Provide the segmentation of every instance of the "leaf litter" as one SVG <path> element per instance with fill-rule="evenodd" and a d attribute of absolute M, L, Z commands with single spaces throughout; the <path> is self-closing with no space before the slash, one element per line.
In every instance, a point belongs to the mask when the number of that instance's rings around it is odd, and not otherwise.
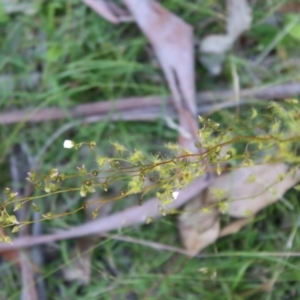
<path fill-rule="evenodd" d="M 231 217 L 241 218 L 220 230 L 219 209 L 214 208 L 204 213 L 200 210 L 216 202 L 211 192 L 207 190 L 194 198 L 185 206 L 185 211 L 179 219 L 179 227 L 184 246 L 193 256 L 220 237 L 236 232 L 249 222 L 252 218 L 244 218 L 248 214 L 254 215 L 266 206 L 276 202 L 288 188 L 291 188 L 300 178 L 289 173 L 286 165 L 282 164 L 265 165 L 239 169 L 227 174 L 220 175 L 211 186 L 226 189 L 226 198 L 230 199 L 227 212 Z M 157 2 L 149 0 L 142 1 L 136 0 L 123 0 L 140 28 L 151 43 L 159 60 L 174 98 L 179 115 L 180 127 L 184 128 L 194 138 L 197 131 L 195 95 L 195 86 L 193 40 L 193 28 L 177 16 L 167 10 Z M 242 33 L 250 27 L 252 19 L 250 8 L 246 0 L 227 0 L 228 9 L 226 35 L 214 35 L 204 38 L 201 44 L 201 52 L 205 54 L 218 54 L 221 58 L 217 65 L 207 65 L 212 74 L 218 74 L 221 70 L 222 55 L 231 48 L 234 42 Z M 66 280 L 71 277 L 78 279 L 83 277 L 82 283 L 89 282 L 90 255 L 84 257 L 86 250 L 82 245 L 90 245 L 83 240 L 78 245 L 73 257 L 80 257 L 84 262 L 84 267 L 80 266 L 82 262 L 78 261 L 79 265 L 74 268 L 82 271 L 75 273 L 73 264 L 73 271 L 65 271 Z M 97 1 L 98 7 L 94 5 L 95 1 L 85 0 L 83 1 L 109 21 L 115 24 L 119 23 L 121 19 L 114 13 L 106 1 Z M 192 139 L 180 136 L 179 144 L 192 148 Z M 260 180 L 251 182 L 247 181 L 250 174 L 257 174 Z M 278 174 L 285 174 L 282 180 L 278 180 Z"/>
<path fill-rule="evenodd" d="M 230 216 L 240 219 L 221 229 L 219 220 L 220 208 L 214 208 L 203 214 L 203 209 L 217 202 L 210 190 L 206 190 L 192 199 L 184 208 L 185 212 L 179 217 L 179 228 L 183 243 L 187 250 L 193 255 L 197 253 L 220 237 L 237 232 L 252 220 L 254 215 L 266 206 L 276 202 L 283 194 L 287 190 L 293 186 L 299 180 L 293 174 L 288 173 L 286 164 L 277 164 L 275 165 L 263 165 L 235 170 L 227 174 L 222 175 L 215 180 L 211 187 L 224 189 L 228 203 L 227 212 Z M 185 132 L 190 133 L 190 137 L 179 132 L 179 145 L 194 151 L 199 151 L 194 147 L 193 138 L 197 137 L 198 125 L 196 118 L 195 86 L 193 40 L 193 31 L 191 26 L 156 2 L 152 0 L 124 0 L 125 4 L 140 28 L 151 44 L 161 65 L 173 96 L 179 117 L 179 127 Z M 224 55 L 232 46 L 242 33 L 250 28 L 252 21 L 252 12 L 251 8 L 246 0 L 227 0 L 226 34 L 220 35 L 211 35 L 204 38 L 201 43 L 200 47 L 202 63 L 207 67 L 211 74 L 216 75 L 220 73 Z M 247 180 L 251 175 L 255 177 L 255 173 L 259 179 L 251 181 Z M 284 174 L 283 179 L 279 180 L 279 174 Z"/>
<path fill-rule="evenodd" d="M 252 12 L 251 8 L 246 0 L 227 0 L 226 3 L 227 8 L 226 29 L 226 34 L 214 34 L 207 36 L 203 38 L 200 44 L 200 60 L 205 67 L 207 68 L 211 75 L 220 75 L 222 68 L 222 64 L 225 58 L 225 54 L 233 45 L 235 41 L 239 38 L 242 33 L 250 28 L 252 21 Z"/>
<path fill-rule="evenodd" d="M 238 169 L 220 176 L 215 179 L 209 189 L 208 193 L 203 193 L 201 198 L 199 199 L 198 206 L 190 206 L 195 211 L 183 213 L 179 220 L 179 227 L 183 243 L 186 248 L 193 256 L 210 244 L 217 240 L 217 238 L 238 232 L 244 226 L 253 220 L 253 216 L 267 206 L 281 199 L 284 193 L 295 185 L 300 179 L 300 170 L 290 170 L 286 164 L 282 163 L 267 164 Z M 215 188 L 220 189 L 224 191 L 224 200 L 228 202 L 227 211 L 226 213 L 230 216 L 238 219 L 221 229 L 216 236 L 217 228 L 215 224 L 219 222 L 220 210 L 216 213 L 214 208 L 210 213 L 206 214 L 203 212 L 203 208 L 216 203 L 219 201 L 212 196 L 211 190 Z M 256 180 L 248 180 L 252 176 Z M 211 226 L 204 226 L 209 223 Z"/>

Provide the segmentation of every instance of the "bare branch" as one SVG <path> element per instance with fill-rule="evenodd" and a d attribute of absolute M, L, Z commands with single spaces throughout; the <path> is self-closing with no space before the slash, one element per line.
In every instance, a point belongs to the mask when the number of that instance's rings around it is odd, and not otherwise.
<path fill-rule="evenodd" d="M 146 223 L 147 218 L 157 218 L 161 216 L 159 209 L 160 203 L 158 199 L 154 198 L 144 203 L 142 206 L 138 206 L 132 207 L 104 218 L 95 220 L 76 227 L 74 227 L 68 230 L 57 233 L 47 235 L 31 237 L 31 236 L 22 237 L 12 240 L 12 244 L 0 243 L 0 252 L 15 249 L 23 248 L 64 239 L 76 238 L 91 235 L 97 234 L 99 235 L 110 231 L 128 227 L 134 225 Z M 183 190 L 178 197 L 173 203 L 166 207 L 166 211 L 180 207 L 193 197 L 198 194 L 210 184 L 210 182 L 202 177 L 197 179 Z"/>
<path fill-rule="evenodd" d="M 176 112 L 171 97 L 155 96 L 149 96 L 147 97 L 138 97 L 126 98 L 113 101 L 101 101 L 80 105 L 70 108 L 67 115 L 61 108 L 45 108 L 37 111 L 33 108 L 30 110 L 18 110 L 10 112 L 5 112 L 0 114 L 0 124 L 11 124 L 25 121 L 35 123 L 52 120 L 66 119 L 70 117 L 78 119 L 85 117 L 96 117 L 95 121 L 108 120 L 123 120 L 134 121 L 144 120 L 151 121 L 161 116 L 161 111 L 162 103 L 167 103 L 167 112 L 169 116 L 174 116 Z M 260 100 L 277 100 L 299 96 L 300 94 L 300 83 L 287 83 L 279 85 L 241 90 L 240 94 L 241 100 L 241 105 L 247 103 Z M 214 92 L 202 92 L 197 95 L 198 113 L 205 113 L 236 105 L 234 92 L 229 90 Z M 94 119 L 89 119 L 90 123 Z"/>

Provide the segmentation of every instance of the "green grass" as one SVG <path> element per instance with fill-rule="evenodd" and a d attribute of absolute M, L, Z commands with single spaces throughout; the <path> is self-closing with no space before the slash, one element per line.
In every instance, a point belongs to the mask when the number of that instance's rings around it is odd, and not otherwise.
<path fill-rule="evenodd" d="M 0 112 L 24 108 L 34 110 L 44 107 L 58 106 L 66 112 L 66 120 L 36 124 L 23 123 L 0 127 L 0 189 L 11 185 L 9 158 L 16 144 L 25 146 L 28 150 L 27 157 L 34 157 L 47 142 L 48 138 L 68 122 L 77 121 L 68 116 L 68 109 L 74 105 L 133 96 L 169 94 L 166 83 L 146 40 L 134 24 L 111 25 L 91 11 L 78 0 L 57 0 L 49 1 L 27 1 L 36 7 L 37 11 L 32 17 L 21 12 L 7 15 L 0 7 Z M 74 241 L 62 241 L 45 248 L 45 263 L 41 272 L 46 284 L 47 299 L 203 299 L 207 300 L 228 299 L 261 299 L 280 300 L 300 299 L 300 268 L 299 259 L 295 257 L 273 257 L 259 254 L 265 251 L 284 252 L 291 233 L 296 230 L 291 251 L 300 251 L 300 235 L 296 229 L 300 208 L 297 192 L 291 191 L 285 197 L 285 202 L 278 202 L 257 215 L 254 221 L 237 234 L 219 240 L 202 252 L 215 256 L 189 259 L 185 256 L 165 251 L 157 251 L 144 246 L 108 239 L 99 241 L 97 246 L 93 247 L 91 282 L 86 286 L 80 286 L 77 282 L 67 283 L 62 278 L 62 267 L 70 261 L 68 249 L 74 245 Z M 279 19 L 273 26 L 263 21 L 274 14 L 273 7 L 286 1 L 269 0 L 254 5 L 254 26 L 235 46 L 225 63 L 222 75 L 217 78 L 210 77 L 203 67 L 197 62 L 197 90 L 232 87 L 231 62 L 235 63 L 242 88 L 289 81 L 299 77 L 299 68 L 288 60 L 298 61 L 298 41 L 287 35 L 273 47 L 264 61 L 258 65 L 254 61 L 269 47 L 287 24 L 285 20 Z M 154 153 L 160 150 L 164 141 L 175 141 L 177 133 L 165 126 L 161 119 L 151 123 L 107 121 L 89 124 L 77 124 L 57 137 L 39 161 L 40 172 L 45 173 L 55 166 L 71 172 L 81 164 L 91 165 L 95 162 L 83 152 L 68 152 L 62 148 L 63 140 L 89 141 L 96 140 L 101 153 L 110 153 L 110 139 L 116 140 L 132 149 L 137 148 Z M 195 27 L 195 34 L 198 39 L 208 34 L 224 32 L 224 20 L 219 16 L 224 13 L 219 1 L 202 1 L 165 0 L 163 4 Z M 120 233 L 140 239 L 181 246 L 175 217 L 166 217 L 147 225 L 127 229 Z M 0 299 L 19 299 L 21 289 L 20 270 L 6 262 L 1 262 Z M 65 196 L 52 197 L 40 203 L 43 211 L 73 208 L 78 205 L 79 197 Z M 83 223 L 83 214 L 77 214 L 58 220 L 47 221 L 43 225 L 43 232 L 50 232 L 57 227 L 64 228 Z M 211 116 L 224 124 L 234 114 L 234 110 L 229 110 Z M 278 273 L 273 291 L 266 292 L 261 289 L 263 282 L 271 279 Z M 209 269 L 206 274 L 201 272 L 202 267 Z M 285 53 L 287 59 L 282 59 L 280 54 Z"/>

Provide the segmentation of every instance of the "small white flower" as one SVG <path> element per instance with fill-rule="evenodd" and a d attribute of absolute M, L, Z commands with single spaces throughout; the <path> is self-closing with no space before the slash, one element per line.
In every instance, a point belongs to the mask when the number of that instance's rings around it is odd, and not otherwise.
<path fill-rule="evenodd" d="M 63 146 L 65 148 L 69 148 L 69 149 L 74 147 L 74 145 L 75 145 L 73 141 L 69 140 L 65 140 Z"/>
<path fill-rule="evenodd" d="M 174 200 L 176 200 L 179 194 L 179 191 L 174 191 L 173 193 L 172 191 L 172 196 Z"/>

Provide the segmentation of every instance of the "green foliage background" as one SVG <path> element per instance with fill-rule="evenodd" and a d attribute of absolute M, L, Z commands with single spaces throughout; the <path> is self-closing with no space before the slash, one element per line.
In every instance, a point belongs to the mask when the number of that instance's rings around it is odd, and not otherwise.
<path fill-rule="evenodd" d="M 291 232 L 295 232 L 294 242 L 290 251 L 298 251 L 300 240 L 298 233 L 299 204 L 297 191 L 291 190 L 282 200 L 260 213 L 251 224 L 237 234 L 223 239 L 206 249 L 204 253 L 215 254 L 210 258 L 191 259 L 168 252 L 159 252 L 143 246 L 106 239 L 93 248 L 92 273 L 90 285 L 83 287 L 75 282 L 66 285 L 60 273 L 63 266 L 70 263 L 69 250 L 74 241 L 64 241 L 57 243 L 57 248 L 50 248 L 52 255 L 46 255 L 42 275 L 46 283 L 48 299 L 141 299 L 154 287 L 155 292 L 146 299 L 197 299 L 199 293 L 205 299 L 296 299 L 300 296 L 299 283 L 299 266 L 297 257 L 273 257 L 259 254 L 264 251 L 284 251 Z M 154 95 L 167 95 L 168 91 L 162 73 L 146 41 L 134 24 L 110 25 L 77 0 L 63 1 L 59 0 L 47 1 L 27 1 L 37 9 L 34 15 L 27 15 L 21 12 L 7 15 L 1 2 L 0 7 L 0 111 L 27 108 L 33 111 L 42 107 L 60 106 L 68 114 L 68 109 L 76 104 L 94 101 L 111 100 L 129 96 Z M 163 144 L 176 141 L 177 133 L 165 125 L 162 119 L 149 123 L 107 121 L 85 125 L 69 117 L 64 120 L 35 125 L 23 123 L 0 127 L 0 186 L 2 190 L 11 185 L 10 162 L 11 152 L 18 153 L 18 146 L 27 149 L 26 155 L 18 158 L 23 175 L 36 162 L 41 174 L 48 174 L 55 166 L 70 174 L 76 172 L 76 168 L 84 163 L 89 170 L 94 169 L 95 159 L 86 155 L 85 151 L 67 151 L 62 148 L 63 140 L 68 139 L 79 141 L 97 141 L 97 155 L 107 156 L 111 154 L 111 140 L 117 141 L 132 150 L 137 148 L 145 153 L 152 154 L 163 151 Z M 273 1 L 254 4 L 254 26 L 228 55 L 222 75 L 217 78 L 211 78 L 201 65 L 197 63 L 197 90 L 227 88 L 231 85 L 231 67 L 235 64 L 242 87 L 262 86 L 299 80 L 298 41 L 297 25 L 280 39 L 285 28 L 295 21 L 292 16 L 270 22 L 276 8 L 290 1 Z M 195 36 L 200 38 L 209 33 L 224 31 L 224 20 L 218 16 L 224 9 L 217 1 L 195 1 L 169 0 L 162 3 L 195 27 Z M 168 216 L 145 226 L 127 229 L 121 233 L 142 239 L 180 246 L 175 216 Z M 21 288 L 19 269 L 3 262 L 0 267 L 2 273 L 0 295 L 5 299 L 18 299 Z M 42 212 L 77 209 L 81 205 L 79 193 L 63 193 L 58 196 L 49 197 L 39 203 Z M 83 214 L 77 213 L 63 218 L 55 218 L 44 222 L 43 232 L 50 232 L 55 228 L 69 228 L 83 223 Z M 228 122 L 235 114 L 235 109 L 229 109 L 210 115 L 212 120 L 221 124 L 221 129 L 232 125 L 234 130 L 240 128 Z M 67 123 L 74 123 L 69 130 L 64 131 L 38 160 L 34 160 L 49 138 Z M 261 101 L 256 107 L 258 116 L 247 129 L 249 136 L 263 120 L 265 103 Z M 274 278 L 276 273 L 276 284 L 271 292 L 265 293 L 259 290 L 263 281 Z M 250 119 L 253 113 L 249 106 L 242 106 L 240 117 Z M 283 152 L 298 160 L 298 147 L 293 144 L 294 149 Z M 260 64 L 256 64 L 254 59 L 262 57 L 266 52 L 268 57 Z M 120 200 L 114 209 L 117 210 L 129 204 Z M 74 185 L 81 187 L 81 182 L 74 179 Z M 200 272 L 202 268 L 208 268 L 208 273 Z M 292 111 L 299 110 L 297 104 Z M 245 147 L 242 142 L 239 151 Z"/>

